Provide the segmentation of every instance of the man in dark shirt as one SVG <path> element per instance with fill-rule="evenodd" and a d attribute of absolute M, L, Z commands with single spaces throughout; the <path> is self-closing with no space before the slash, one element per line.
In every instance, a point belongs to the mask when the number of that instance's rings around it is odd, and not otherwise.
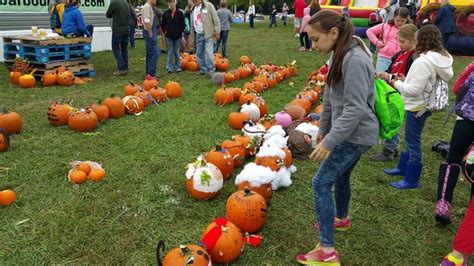
<path fill-rule="evenodd" d="M 129 25 L 129 21 L 132 19 L 129 4 L 124 0 L 111 0 L 110 4 L 106 13 L 106 17 L 112 18 L 112 50 L 117 62 L 117 69 L 119 70 L 113 72 L 114 75 L 126 75 L 128 72 L 128 41 L 130 32 Z"/>

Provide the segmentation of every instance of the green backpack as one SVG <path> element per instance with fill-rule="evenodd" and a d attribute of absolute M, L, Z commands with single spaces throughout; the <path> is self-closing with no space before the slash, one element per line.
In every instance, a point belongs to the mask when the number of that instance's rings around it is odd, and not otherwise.
<path fill-rule="evenodd" d="M 380 125 L 379 136 L 383 139 L 389 139 L 399 132 L 399 130 L 404 120 L 405 113 L 403 100 L 399 92 L 393 88 L 382 79 L 376 78 L 375 81 L 375 110 L 368 104 L 377 117 Z"/>

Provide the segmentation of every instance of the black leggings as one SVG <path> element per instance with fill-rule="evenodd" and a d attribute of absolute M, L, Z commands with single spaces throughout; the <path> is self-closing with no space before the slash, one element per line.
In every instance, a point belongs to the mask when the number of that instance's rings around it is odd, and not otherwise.
<path fill-rule="evenodd" d="M 302 32 L 300 35 L 299 39 L 300 41 L 300 45 L 301 47 L 305 47 L 306 49 L 310 49 L 311 47 L 311 45 L 308 34 L 307 32 Z"/>

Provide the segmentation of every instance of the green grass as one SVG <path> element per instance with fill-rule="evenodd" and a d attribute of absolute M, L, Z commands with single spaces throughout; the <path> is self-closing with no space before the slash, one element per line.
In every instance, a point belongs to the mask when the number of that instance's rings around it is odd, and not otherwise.
<path fill-rule="evenodd" d="M 207 78 L 189 72 L 167 75 L 164 70 L 165 56 L 160 57 L 158 70 L 162 84 L 172 78 L 180 82 L 185 93 L 182 98 L 172 100 L 157 107 L 149 107 L 140 117 L 128 116 L 118 120 L 110 120 L 98 128 L 92 136 L 84 135 L 65 128 L 55 128 L 48 124 L 46 113 L 51 101 L 57 99 L 74 99 L 75 106 L 83 106 L 114 93 L 121 93 L 128 80 L 139 82 L 144 78 L 144 44 L 138 39 L 137 49 L 130 50 L 130 74 L 125 77 L 112 77 L 111 73 L 115 68 L 115 61 L 111 52 L 94 53 L 92 59 L 97 71 L 97 78 L 84 86 L 41 88 L 24 90 L 8 84 L 6 68 L 0 67 L 0 103 L 23 115 L 24 125 L 22 133 L 12 137 L 10 151 L 0 154 L 0 186 L 12 185 L 19 198 L 13 206 L 0 209 L 0 264 L 22 265 L 33 264 L 99 263 L 104 264 L 155 264 L 155 246 L 159 240 L 164 240 L 169 248 L 198 241 L 204 228 L 216 217 L 225 215 L 226 198 L 235 190 L 233 181 L 227 181 L 218 197 L 208 202 L 199 202 L 190 198 L 185 188 L 185 166 L 199 155 L 236 133 L 227 126 L 226 117 L 237 105 L 219 108 L 213 104 L 213 94 L 216 89 Z M 382 169 L 395 163 L 372 163 L 364 156 L 352 174 L 353 195 L 350 210 L 354 225 L 350 231 L 336 234 L 336 243 L 344 264 L 384 264 L 399 265 L 414 264 L 435 265 L 451 248 L 451 242 L 468 203 L 469 187 L 465 182 L 460 182 L 454 194 L 454 223 L 446 228 L 436 226 L 433 217 L 437 180 L 437 170 L 442 158 L 429 150 L 432 142 L 439 139 L 449 140 L 454 119 L 446 126 L 441 125 L 445 115 L 443 111 L 430 117 L 424 131 L 423 144 L 425 165 L 420 189 L 411 191 L 397 191 L 387 185 L 394 179 L 383 174 Z M 295 161 L 298 170 L 292 177 L 293 185 L 274 194 L 266 223 L 261 233 L 264 238 L 260 248 L 246 248 L 236 263 L 251 265 L 285 265 L 296 264 L 295 258 L 296 253 L 311 250 L 318 241 L 314 229 L 313 193 L 309 183 L 319 164 L 309 161 Z M 284 82 L 264 94 L 271 113 L 280 111 L 302 87 L 309 72 L 327 59 L 316 53 L 300 53 L 298 40 L 292 37 L 292 26 L 268 30 L 268 24 L 256 23 L 256 29 L 250 31 L 243 25 L 234 25 L 230 33 L 228 47 L 232 68 L 237 67 L 239 55 L 248 54 L 258 65 L 268 62 L 283 64 L 296 60 L 300 68 L 298 76 Z M 67 181 L 68 163 L 74 160 L 90 160 L 102 163 L 107 172 L 106 180 L 100 183 L 90 183 L 76 187 Z M 473 59 L 456 57 L 454 66 L 455 76 Z M 241 86 L 244 80 L 232 85 Z"/>

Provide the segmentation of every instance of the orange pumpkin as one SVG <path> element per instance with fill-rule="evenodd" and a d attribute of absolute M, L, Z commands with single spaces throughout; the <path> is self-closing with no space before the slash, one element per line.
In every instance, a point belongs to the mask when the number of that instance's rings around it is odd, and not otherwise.
<path fill-rule="evenodd" d="M 17 85 L 19 85 L 19 80 L 22 75 L 22 72 L 16 71 L 12 71 L 8 74 L 10 74 L 10 83 Z"/>
<path fill-rule="evenodd" d="M 240 72 L 238 70 L 234 70 L 230 72 L 232 73 L 234 77 L 234 81 L 239 80 L 240 80 L 241 76 L 240 78 Z"/>
<path fill-rule="evenodd" d="M 248 188 L 252 191 L 254 191 L 263 197 L 267 203 L 269 202 L 272 197 L 273 193 L 272 187 L 271 183 L 267 183 L 260 185 L 262 186 L 255 187 L 250 184 L 250 182 L 246 181 L 244 181 L 237 185 L 237 190 L 245 190 L 243 189 Z"/>
<path fill-rule="evenodd" d="M 215 61 L 223 58 L 223 55 L 220 53 L 215 53 L 213 54 L 214 58 Z"/>
<path fill-rule="evenodd" d="M 83 85 L 87 83 L 82 79 L 78 77 L 75 77 L 73 80 L 73 84 L 76 85 Z"/>
<path fill-rule="evenodd" d="M 167 101 L 167 94 L 166 90 L 160 87 L 156 87 L 156 86 L 149 91 L 149 92 L 153 98 L 154 98 L 157 103 L 158 101 L 158 103 Z"/>
<path fill-rule="evenodd" d="M 317 114 L 321 114 L 323 110 L 323 105 L 322 104 L 317 106 L 316 107 L 314 110 L 315 113 Z"/>
<path fill-rule="evenodd" d="M 188 67 L 188 63 L 189 63 L 187 59 L 183 58 L 181 59 L 180 60 L 180 67 L 182 71 L 183 69 L 183 71 L 187 69 Z"/>
<path fill-rule="evenodd" d="M 284 111 L 290 115 L 293 121 L 303 118 L 306 114 L 306 110 L 302 107 L 298 105 L 290 104 L 292 105 L 287 106 Z"/>
<path fill-rule="evenodd" d="M 216 219 L 209 225 L 208 225 L 204 231 L 201 242 L 205 243 L 208 248 L 209 253 L 213 262 L 216 263 L 226 264 L 235 260 L 239 257 L 243 248 L 244 243 L 243 243 L 241 230 L 235 225 L 231 222 L 225 218 L 221 217 Z M 218 234 L 220 236 L 216 239 L 211 236 Z"/>
<path fill-rule="evenodd" d="M 139 115 L 144 109 L 145 105 L 143 99 L 139 97 L 135 96 L 125 96 L 122 100 L 123 104 L 125 105 L 126 111 L 129 114 Z"/>
<path fill-rule="evenodd" d="M 49 123 L 54 126 L 59 126 L 66 125 L 68 124 L 69 116 L 70 112 L 72 112 L 74 108 L 68 103 L 57 102 L 53 102 L 48 109 L 48 110 L 47 114 Z"/>
<path fill-rule="evenodd" d="M 150 91 L 140 91 L 140 92 L 134 95 L 141 99 L 142 99 L 143 103 L 144 103 L 144 107 L 145 107 L 149 106 L 152 102 L 152 100 L 154 100 L 152 96 L 149 92 Z"/>
<path fill-rule="evenodd" d="M 41 78 L 42 86 L 52 86 L 57 84 L 57 76 L 55 72 L 51 71 L 50 72 L 46 72 Z"/>
<path fill-rule="evenodd" d="M 264 99 L 262 98 L 264 97 L 257 96 L 253 103 L 255 103 L 258 107 L 260 111 L 260 117 L 262 117 L 266 115 L 268 111 L 268 108 Z"/>
<path fill-rule="evenodd" d="M 239 104 L 242 105 L 243 105 L 249 102 L 254 102 L 256 100 L 257 96 L 255 93 L 249 91 L 243 92 L 239 98 Z"/>
<path fill-rule="evenodd" d="M 73 183 L 78 185 L 83 183 L 87 181 L 87 173 L 81 170 L 72 170 L 69 175 L 68 177 L 69 181 Z"/>
<path fill-rule="evenodd" d="M 187 70 L 192 71 L 197 71 L 199 68 L 199 66 L 197 62 L 195 61 L 189 61 L 187 65 Z"/>
<path fill-rule="evenodd" d="M 290 150 L 288 150 L 290 149 L 286 147 L 282 149 L 285 153 L 285 157 L 284 162 L 286 168 L 290 168 L 292 164 L 292 154 Z"/>
<path fill-rule="evenodd" d="M 111 97 L 104 99 L 103 103 L 109 110 L 109 117 L 112 118 L 119 118 L 123 116 L 125 112 L 125 106 L 122 102 L 120 98 L 113 95 Z"/>
<path fill-rule="evenodd" d="M 234 99 L 234 95 L 232 91 L 227 89 L 224 87 L 217 89 L 214 95 L 214 100 L 216 104 L 221 106 L 223 105 L 230 104 L 232 103 Z"/>
<path fill-rule="evenodd" d="M 222 142 L 221 147 L 228 150 L 234 159 L 234 166 L 237 167 L 241 165 L 242 161 L 245 157 L 246 148 L 245 147 L 241 142 L 230 140 L 226 140 Z"/>
<path fill-rule="evenodd" d="M 303 91 L 298 94 L 303 98 L 307 99 L 312 103 L 310 104 L 315 104 L 317 101 L 319 97 L 318 98 L 318 94 L 315 90 L 309 89 L 307 89 Z"/>
<path fill-rule="evenodd" d="M 5 207 L 9 206 L 14 202 L 16 201 L 16 194 L 13 190 L 8 189 L 0 191 L 0 205 L 1 205 Z"/>
<path fill-rule="evenodd" d="M 0 127 L 0 152 L 2 152 L 8 149 L 9 145 L 9 137 L 7 133 L 4 129 Z"/>
<path fill-rule="evenodd" d="M 31 74 L 23 74 L 19 79 L 19 83 L 20 87 L 25 88 L 31 88 L 35 86 L 36 82 L 36 81 L 35 77 Z"/>
<path fill-rule="evenodd" d="M 67 71 L 59 72 L 58 71 L 57 78 L 57 83 L 60 85 L 65 86 L 69 86 L 69 85 L 73 84 L 74 76 L 74 75 L 71 71 L 65 70 Z"/>
<path fill-rule="evenodd" d="M 249 57 L 245 55 L 241 55 L 243 56 L 240 56 L 239 60 L 240 64 L 246 64 L 251 63 L 251 61 Z"/>
<path fill-rule="evenodd" d="M 99 122 L 103 122 L 109 118 L 109 110 L 106 105 L 100 104 L 95 104 L 95 103 L 90 106 L 91 110 L 97 115 Z"/>
<path fill-rule="evenodd" d="M 17 113 L 15 112 L 10 112 L 5 106 L 2 111 L 2 113 L 0 113 L 0 128 L 3 128 L 9 135 L 12 134 L 20 133 L 22 129 L 22 125 L 23 121 L 22 117 Z"/>
<path fill-rule="evenodd" d="M 224 75 L 224 83 L 227 84 L 232 83 L 234 80 L 234 75 L 230 72 L 226 72 Z"/>
<path fill-rule="evenodd" d="M 242 129 L 244 125 L 244 122 L 249 120 L 249 114 L 244 112 L 233 112 L 229 114 L 228 117 L 227 122 L 228 120 L 228 125 L 232 128 L 238 130 Z"/>
<path fill-rule="evenodd" d="M 200 200 L 207 200 L 215 197 L 219 192 L 222 188 L 223 184 L 223 177 L 221 172 L 214 164 L 208 163 L 201 157 L 194 163 L 188 164 L 186 174 L 186 186 L 187 190 L 193 198 Z"/>
<path fill-rule="evenodd" d="M 97 116 L 92 110 L 88 109 L 87 110 L 81 109 L 80 111 L 74 112 L 70 114 L 68 124 L 70 128 L 76 131 L 81 132 L 87 132 L 92 131 L 96 129 L 99 121 Z"/>
<path fill-rule="evenodd" d="M 250 73 L 251 75 L 251 70 L 249 68 L 245 67 L 239 67 L 238 69 L 240 76 L 241 79 L 245 79 L 245 78 L 249 77 Z"/>
<path fill-rule="evenodd" d="M 256 157 L 255 162 L 258 165 L 268 167 L 272 169 L 272 171 L 279 171 L 281 167 L 283 164 L 282 160 L 277 156 L 267 156 L 263 157 Z"/>
<path fill-rule="evenodd" d="M 159 82 L 156 78 L 149 75 L 147 75 L 147 76 L 143 82 L 142 87 L 144 90 L 148 91 L 156 85 L 158 88 L 159 86 Z"/>
<path fill-rule="evenodd" d="M 267 213 L 267 204 L 264 198 L 259 194 L 251 190 L 248 188 L 243 189 L 233 193 L 228 199 L 226 206 L 226 214 L 227 218 L 244 232 L 253 233 L 258 231 L 265 224 Z"/>
<path fill-rule="evenodd" d="M 276 124 L 276 121 L 273 115 L 266 115 L 264 116 L 257 122 L 264 126 L 267 131 L 271 126 L 272 126 Z"/>
<path fill-rule="evenodd" d="M 134 83 L 129 81 L 129 84 L 125 85 L 124 88 L 124 95 L 126 96 L 130 95 L 134 95 L 139 92 L 141 88 L 140 87 L 139 85 L 135 84 Z"/>
<path fill-rule="evenodd" d="M 176 98 L 181 96 L 182 92 L 181 87 L 179 83 L 174 81 L 170 81 L 165 85 L 165 89 L 169 98 Z"/>
<path fill-rule="evenodd" d="M 229 89 L 233 92 L 233 95 L 234 101 L 239 101 L 239 99 L 242 94 L 242 89 L 238 88 L 231 88 L 233 89 Z"/>
<path fill-rule="evenodd" d="M 223 58 L 222 58 L 215 61 L 215 66 L 217 71 L 223 71 L 223 72 L 228 70 L 229 66 L 229 61 L 227 59 Z"/>
<path fill-rule="evenodd" d="M 302 99 L 300 95 L 298 98 L 294 99 L 291 103 L 291 104 L 300 106 L 304 108 L 306 112 L 306 114 L 305 115 L 309 113 L 311 108 L 311 102 L 307 99 L 303 98 Z"/>
<path fill-rule="evenodd" d="M 234 135 L 232 138 L 234 141 L 242 143 L 245 148 L 245 157 L 248 158 L 254 155 L 256 150 L 256 146 L 254 142 L 250 136 L 246 135 L 240 136 L 242 135 Z"/>
<path fill-rule="evenodd" d="M 208 152 L 205 156 L 205 161 L 214 165 L 220 170 L 224 179 L 225 180 L 231 177 L 232 173 L 234 169 L 234 161 L 233 157 L 230 152 L 218 145 L 217 144 L 216 148 Z"/>
<path fill-rule="evenodd" d="M 202 247 L 197 245 L 180 245 L 180 247 L 172 250 L 167 253 L 162 262 L 160 260 L 160 250 L 164 251 L 164 241 L 159 241 L 157 248 L 157 253 L 158 265 L 161 266 L 187 265 L 204 266 L 209 266 L 211 260 L 209 255 L 206 250 Z"/>
<path fill-rule="evenodd" d="M 90 180 L 96 182 L 102 181 L 104 178 L 106 174 L 104 169 L 99 168 L 97 169 L 92 169 L 89 173 L 87 177 Z"/>

